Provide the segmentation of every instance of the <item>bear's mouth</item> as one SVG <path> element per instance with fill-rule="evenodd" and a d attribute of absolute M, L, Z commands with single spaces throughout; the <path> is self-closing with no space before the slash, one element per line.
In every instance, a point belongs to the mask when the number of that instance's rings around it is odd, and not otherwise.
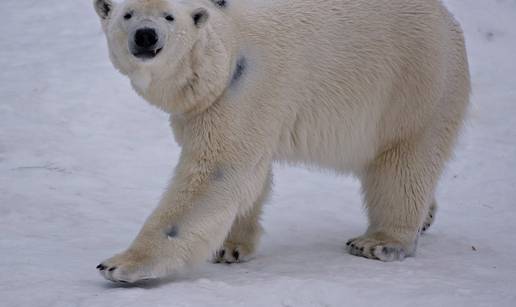
<path fill-rule="evenodd" d="M 145 60 L 146 59 L 151 59 L 155 57 L 161 52 L 163 48 L 161 47 L 162 48 L 154 49 L 145 49 L 135 50 L 132 52 L 135 57 Z"/>

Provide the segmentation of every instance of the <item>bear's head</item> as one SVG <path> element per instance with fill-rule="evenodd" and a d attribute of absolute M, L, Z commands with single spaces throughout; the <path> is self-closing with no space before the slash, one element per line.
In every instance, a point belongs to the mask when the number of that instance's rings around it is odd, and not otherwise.
<path fill-rule="evenodd" d="M 94 5 L 107 39 L 111 61 L 120 72 L 129 77 L 134 88 L 138 93 L 151 103 L 170 113 L 187 113 L 206 109 L 222 95 L 230 80 L 230 70 L 234 60 L 232 55 L 231 28 L 211 1 L 200 0 L 184 1 L 160 0 L 126 0 L 121 3 L 116 3 L 111 0 L 94 0 Z"/>

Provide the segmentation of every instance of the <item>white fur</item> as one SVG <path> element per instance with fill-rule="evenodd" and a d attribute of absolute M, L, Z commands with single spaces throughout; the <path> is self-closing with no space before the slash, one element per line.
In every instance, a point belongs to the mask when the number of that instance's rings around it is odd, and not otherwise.
<path fill-rule="evenodd" d="M 105 0 L 95 0 L 107 39 L 113 64 L 124 74 L 130 77 L 135 90 L 152 104 L 171 114 L 171 125 L 182 152 L 175 174 L 159 205 L 128 250 L 104 262 L 100 268 L 103 275 L 109 280 L 132 282 L 147 278 L 161 277 L 208 258 L 222 246 L 223 256 L 219 253 L 215 260 L 229 262 L 247 258 L 254 250 L 260 234 L 259 213 L 270 188 L 272 161 L 300 163 L 356 175 L 361 179 L 370 225 L 364 236 L 349 241 L 348 249 L 352 254 L 387 261 L 397 260 L 414 254 L 419 231 L 432 204 L 437 181 L 451 152 L 468 106 L 470 85 L 463 35 L 459 25 L 438 0 L 277 0 L 273 1 L 229 0 L 224 9 L 207 0 L 176 1 L 156 0 L 128 0 L 118 5 Z M 130 32 L 143 20 L 154 24 L 165 43 L 162 51 L 155 59 L 143 61 L 132 56 L 127 47 Z M 192 13 L 204 8 L 210 16 L 198 25 L 193 24 Z M 245 68 L 239 80 L 232 81 L 238 61 L 245 57 Z M 165 12 L 175 15 L 175 22 L 167 23 L 162 17 Z M 177 236 L 171 238 L 165 234 L 170 227 L 178 228 Z M 129 10 L 136 12 L 129 22 L 122 17 Z M 112 9 L 106 15 L 102 10 L 105 3 Z"/>
<path fill-rule="evenodd" d="M 130 76 L 132 86 L 136 89 L 136 91 L 143 93 L 146 93 L 152 80 L 152 75 L 149 71 L 143 70 L 141 71 L 137 71 L 133 72 Z"/>

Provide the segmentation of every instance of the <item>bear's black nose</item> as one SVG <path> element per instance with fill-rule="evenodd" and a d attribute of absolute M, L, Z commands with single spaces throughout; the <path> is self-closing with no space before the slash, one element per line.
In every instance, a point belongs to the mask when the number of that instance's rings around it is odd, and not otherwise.
<path fill-rule="evenodd" d="M 143 49 L 152 49 L 156 44 L 158 40 L 157 34 L 155 30 L 150 28 L 143 28 L 137 30 L 134 36 L 134 41 L 136 45 L 137 46 Z"/>

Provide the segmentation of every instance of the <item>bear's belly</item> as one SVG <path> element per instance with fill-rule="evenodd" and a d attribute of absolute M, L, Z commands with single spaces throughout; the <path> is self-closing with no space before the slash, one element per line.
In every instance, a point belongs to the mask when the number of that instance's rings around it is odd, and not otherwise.
<path fill-rule="evenodd" d="M 301 112 L 297 116 L 294 124 L 289 127 L 285 127 L 281 133 L 274 157 L 276 161 L 297 164 L 301 164 L 335 170 L 344 173 L 359 173 L 367 163 L 375 157 L 378 147 L 379 139 L 375 123 L 371 121 L 371 113 L 365 112 L 350 114 L 345 118 L 336 114 L 311 110 L 309 114 Z"/>

